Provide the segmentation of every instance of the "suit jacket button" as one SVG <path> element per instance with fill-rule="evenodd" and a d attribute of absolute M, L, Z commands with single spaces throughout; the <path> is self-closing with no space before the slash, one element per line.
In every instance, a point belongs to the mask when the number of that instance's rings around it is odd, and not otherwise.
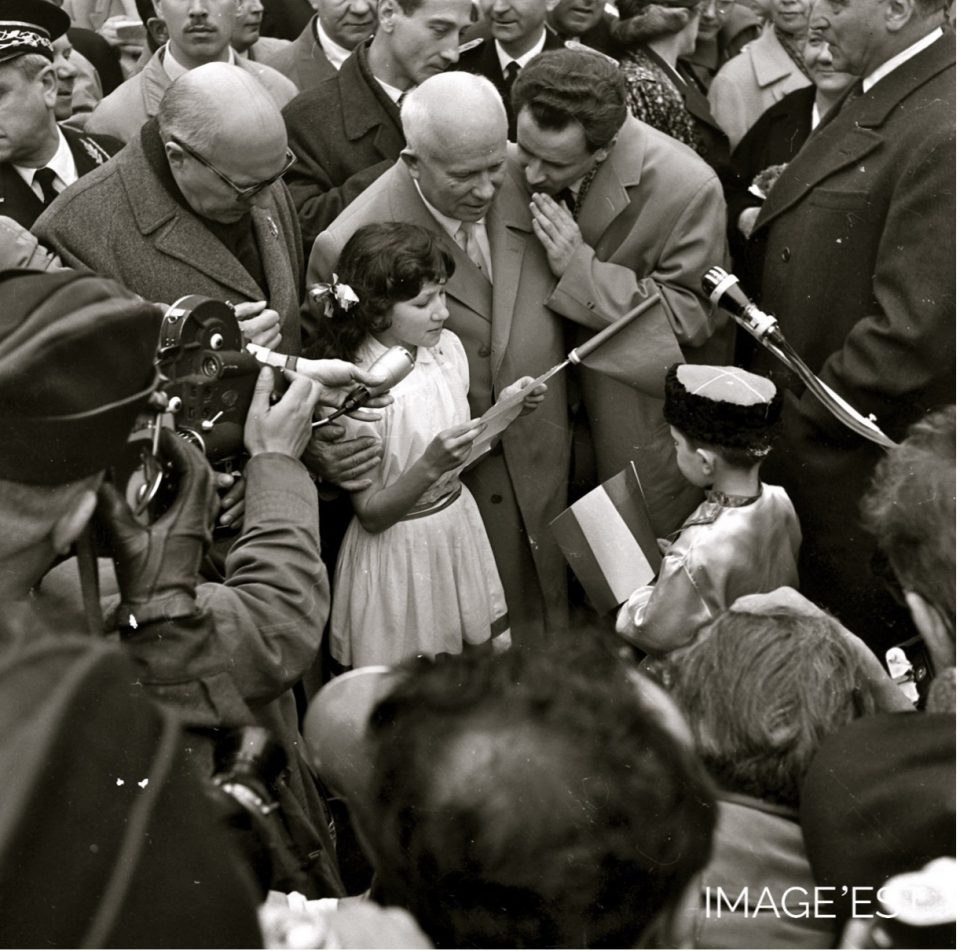
<path fill-rule="evenodd" d="M 791 257 L 791 252 L 789 247 L 784 247 L 781 252 L 781 260 L 785 263 L 789 262 Z"/>
<path fill-rule="evenodd" d="M 502 496 L 498 494 L 493 494 L 490 498 L 491 503 L 498 504 L 502 502 L 503 500 Z"/>
<path fill-rule="evenodd" d="M 485 346 L 481 346 L 478 350 L 478 356 L 485 358 L 490 356 L 492 351 L 489 347 Z"/>

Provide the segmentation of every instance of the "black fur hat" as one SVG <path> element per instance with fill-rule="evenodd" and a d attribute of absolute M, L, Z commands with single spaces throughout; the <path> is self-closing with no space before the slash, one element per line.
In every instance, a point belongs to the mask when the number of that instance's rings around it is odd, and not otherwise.
<path fill-rule="evenodd" d="M 783 397 L 773 380 L 737 368 L 689 364 L 674 364 L 666 375 L 664 416 L 667 421 L 694 441 L 726 448 L 752 451 L 762 457 L 769 449 L 773 426 L 779 418 Z"/>

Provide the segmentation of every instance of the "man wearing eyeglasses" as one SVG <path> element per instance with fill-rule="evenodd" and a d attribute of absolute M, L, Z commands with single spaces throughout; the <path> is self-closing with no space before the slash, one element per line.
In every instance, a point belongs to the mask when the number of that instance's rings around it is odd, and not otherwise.
<path fill-rule="evenodd" d="M 56 248 L 68 266 L 86 267 L 113 278 L 149 300 L 170 302 L 185 294 L 199 294 L 233 302 L 248 340 L 289 353 L 299 352 L 299 291 L 303 262 L 295 209 L 280 178 L 292 162 L 282 118 L 270 95 L 253 76 L 224 62 L 196 67 L 173 83 L 161 101 L 158 113 L 114 161 L 63 194 L 37 222 L 35 232 L 50 248 Z"/>

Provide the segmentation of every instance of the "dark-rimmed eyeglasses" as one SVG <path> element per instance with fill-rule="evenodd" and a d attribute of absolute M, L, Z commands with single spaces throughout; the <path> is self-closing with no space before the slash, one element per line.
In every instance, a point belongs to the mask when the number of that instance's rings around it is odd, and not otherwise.
<path fill-rule="evenodd" d="M 207 159 L 180 139 L 171 136 L 170 141 L 177 145 L 191 157 L 211 171 L 233 190 L 238 199 L 246 200 L 255 196 L 279 180 L 292 166 L 296 162 L 296 157 L 289 147 L 286 150 L 286 158 L 283 167 L 273 176 L 249 186 L 239 186 Z"/>

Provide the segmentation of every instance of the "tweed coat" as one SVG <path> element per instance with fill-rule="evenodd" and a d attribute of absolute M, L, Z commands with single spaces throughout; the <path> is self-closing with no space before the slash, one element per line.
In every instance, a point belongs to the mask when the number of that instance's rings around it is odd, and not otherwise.
<path fill-rule="evenodd" d="M 778 318 L 784 334 L 812 370 L 860 412 L 875 414 L 879 425 L 894 441 L 902 438 L 908 426 L 932 408 L 955 401 L 955 37 L 946 35 L 880 80 L 870 91 L 828 114 L 778 180 L 761 209 L 750 243 L 757 253 L 765 253 L 760 303 Z M 875 545 L 859 526 L 856 510 L 881 451 L 840 426 L 797 381 L 784 375 L 781 381 L 792 388 L 784 405 L 782 446 L 769 460 L 765 480 L 783 483 L 794 501 L 804 534 L 800 566 L 801 591 L 837 613 L 843 623 L 877 649 L 904 638 L 896 630 L 907 616 L 898 614 L 870 564 Z M 780 367 L 764 350 L 754 359 L 754 368 Z"/>
<path fill-rule="evenodd" d="M 307 282 L 329 281 L 344 243 L 363 225 L 387 221 L 405 221 L 419 224 L 438 234 L 457 266 L 447 285 L 448 327 L 456 333 L 466 349 L 470 373 L 469 404 L 474 417 L 489 409 L 501 390 L 523 375 L 537 376 L 563 359 L 565 352 L 562 322 L 543 306 L 553 284 L 544 253 L 532 230 L 527 196 L 520 181 L 508 174 L 486 218 L 494 280 L 492 286 L 428 212 L 403 161 L 399 161 L 359 197 L 316 241 L 308 263 Z M 504 434 L 501 444 L 463 477 L 474 495 L 488 533 L 506 595 L 514 641 L 522 645 L 544 641 L 544 636 L 566 624 L 565 563 L 547 524 L 566 507 L 570 435 L 564 374 L 552 377 L 545 400 L 536 412 L 517 420 Z M 303 318 L 309 336 L 309 319 Z"/>
<path fill-rule="evenodd" d="M 261 62 L 273 68 L 292 81 L 301 93 L 318 86 L 329 78 L 336 76 L 337 70 L 327 58 L 316 37 L 316 15 L 308 23 L 297 38 L 282 48 L 261 57 Z"/>
<path fill-rule="evenodd" d="M 171 303 L 185 294 L 198 294 L 233 302 L 264 300 L 281 315 L 282 352 L 299 353 L 299 307 L 302 254 L 294 207 L 283 183 L 274 183 L 251 213 L 267 286 L 261 289 L 240 263 L 206 227 L 203 219 L 174 199 L 148 163 L 139 136 L 111 161 L 65 190 L 35 224 L 34 233 L 70 267 L 85 267 L 114 279 L 149 300 Z"/>
<path fill-rule="evenodd" d="M 111 135 L 127 143 L 134 138 L 146 120 L 156 115 L 162 97 L 172 81 L 162 65 L 166 47 L 161 47 L 150 58 L 142 70 L 123 83 L 112 93 L 100 101 L 85 123 L 85 129 L 90 132 Z M 247 59 L 236 57 L 235 64 L 255 77 L 266 89 L 280 109 L 295 96 L 297 91 L 293 83 L 270 67 Z"/>
<path fill-rule="evenodd" d="M 315 88 L 299 95 L 283 111 L 290 146 L 298 159 L 285 178 L 297 208 L 305 252 L 309 254 L 315 237 L 331 224 L 345 207 L 391 166 L 405 146 L 399 111 L 371 74 L 367 59 L 369 41 L 359 45 L 334 76 Z"/>
<path fill-rule="evenodd" d="M 44 209 L 43 202 L 9 163 L 0 163 L 0 214 L 13 219 L 25 228 L 31 228 Z M 121 142 L 108 136 L 98 136 L 78 132 L 65 126 L 60 126 L 72 153 L 78 174 L 81 177 L 102 165 L 124 146 Z"/>
<path fill-rule="evenodd" d="M 745 45 L 739 54 L 722 66 L 711 83 L 708 96 L 713 115 L 730 140 L 731 148 L 735 148 L 745 133 L 764 111 L 791 91 L 810 85 L 810 81 L 793 61 L 777 39 L 772 26 L 768 24 L 757 39 Z"/>
<path fill-rule="evenodd" d="M 641 474 L 655 526 L 663 535 L 679 527 L 700 498 L 678 472 L 670 431 L 662 417 L 662 382 L 670 362 L 729 362 L 728 340 L 721 315 L 711 314 L 700 288 L 702 275 L 711 265 L 725 263 L 725 207 L 718 177 L 691 149 L 628 115 L 606 160 L 601 164 L 583 202 L 578 221 L 584 241 L 547 299 L 547 306 L 580 326 L 580 341 L 633 308 L 655 291 L 664 299 L 631 327 L 630 345 L 636 347 L 636 363 L 655 362 L 649 369 L 656 383 L 643 392 L 595 371 L 583 369 L 580 376 L 584 404 L 589 418 L 598 478 L 608 479 L 633 460 Z"/>

